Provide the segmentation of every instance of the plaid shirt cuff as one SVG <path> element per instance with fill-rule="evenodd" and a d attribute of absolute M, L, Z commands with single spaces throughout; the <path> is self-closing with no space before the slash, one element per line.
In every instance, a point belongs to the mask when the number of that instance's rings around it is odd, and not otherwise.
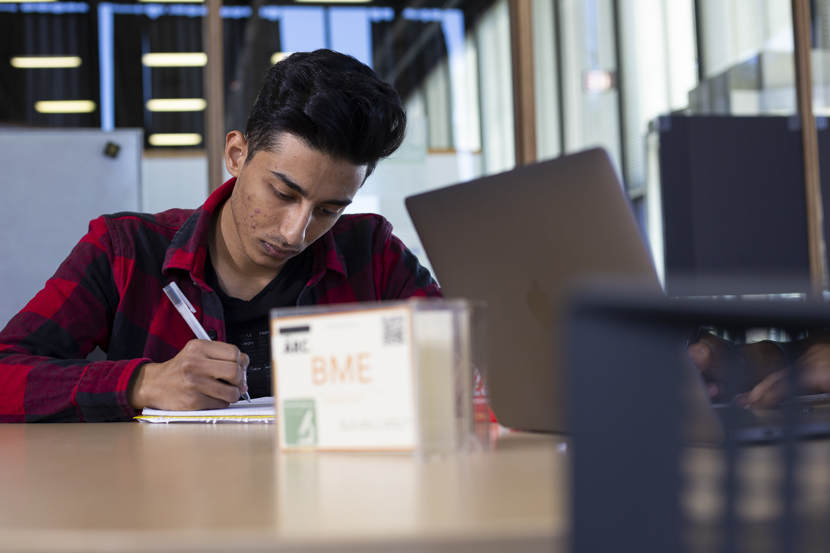
<path fill-rule="evenodd" d="M 127 397 L 127 389 L 131 378 L 135 370 L 142 364 L 151 362 L 150 358 L 124 361 L 104 361 L 91 363 L 84 372 L 76 388 L 73 400 L 78 409 L 83 420 L 90 422 L 127 421 L 131 420 L 140 413 L 132 408 Z"/>

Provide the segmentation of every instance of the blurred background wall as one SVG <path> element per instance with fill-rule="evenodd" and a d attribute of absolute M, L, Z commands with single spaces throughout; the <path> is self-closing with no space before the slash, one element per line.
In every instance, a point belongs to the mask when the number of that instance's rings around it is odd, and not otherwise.
<path fill-rule="evenodd" d="M 205 120 L 212 102 L 205 85 L 210 47 L 221 54 L 221 130 L 242 129 L 267 67 L 292 52 L 326 47 L 352 54 L 400 90 L 411 121 L 406 144 L 369 179 L 351 210 L 380 212 L 392 221 L 399 236 L 419 255 L 424 255 L 402 203 L 405 195 L 513 168 L 517 162 L 517 129 L 530 128 L 536 137 L 531 158 L 541 160 L 599 145 L 609 151 L 645 233 L 650 239 L 658 266 L 662 263 L 662 228 L 653 126 L 656 117 L 669 114 L 788 115 L 796 113 L 790 0 L 387 0 L 336 2 L 233 0 L 209 5 L 199 1 L 171 2 L 50 1 L 23 3 L 0 0 L 0 124 L 6 131 L 48 129 L 141 129 L 143 146 L 139 166 L 140 210 L 154 212 L 173 207 L 197 207 L 210 192 Z M 816 115 L 830 111 L 830 0 L 813 0 L 813 36 Z M 34 183 L 0 174 L 0 195 L 12 199 L 11 189 L 37 189 Z M 221 20 L 221 39 L 209 41 L 205 16 L 215 7 Z M 517 120 L 515 91 L 531 89 L 532 109 Z M 517 49 L 522 37 L 531 38 L 530 49 Z M 531 62 L 531 73 L 516 72 L 523 62 Z M 532 16 L 522 24 L 516 15 L 527 10 Z M 83 190 L 66 189 L 65 194 L 89 194 Z"/>

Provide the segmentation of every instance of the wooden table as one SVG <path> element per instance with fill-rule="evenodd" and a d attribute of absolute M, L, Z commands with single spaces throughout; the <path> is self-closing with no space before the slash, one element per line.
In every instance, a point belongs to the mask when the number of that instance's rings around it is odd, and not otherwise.
<path fill-rule="evenodd" d="M 349 454 L 277 454 L 273 425 L 207 425 L 114 423 L 100 424 L 0 425 L 0 551 L 132 552 L 293 551 L 428 551 L 563 551 L 567 532 L 567 448 L 559 438 L 511 433 L 498 439 L 494 451 L 423 460 L 408 456 Z"/>
<path fill-rule="evenodd" d="M 515 433 L 497 436 L 493 451 L 423 460 L 409 456 L 350 454 L 276 454 L 273 425 L 115 424 L 0 425 L 0 552 L 206 552 L 323 551 L 370 552 L 383 551 L 536 552 L 567 551 L 569 446 L 557 437 Z M 739 457 L 740 487 L 736 507 L 753 551 L 770 551 L 776 520 L 780 519 L 781 451 L 776 445 L 744 448 Z M 719 551 L 718 522 L 723 516 L 723 452 L 711 449 L 686 450 L 681 464 L 685 475 L 679 499 L 687 518 L 690 552 Z M 803 516 L 807 551 L 828 551 L 830 535 L 830 440 L 800 444 L 799 511 Z"/>

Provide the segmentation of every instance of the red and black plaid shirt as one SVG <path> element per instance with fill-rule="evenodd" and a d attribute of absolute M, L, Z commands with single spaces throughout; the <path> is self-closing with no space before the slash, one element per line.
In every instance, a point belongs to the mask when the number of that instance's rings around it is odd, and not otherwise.
<path fill-rule="evenodd" d="M 175 356 L 194 335 L 162 291 L 167 282 L 175 281 L 197 311 L 196 315 L 210 335 L 221 341 L 226 340 L 221 299 L 204 281 L 208 230 L 213 212 L 231 194 L 234 178 L 213 193 L 199 210 L 172 210 L 156 214 L 121 213 L 98 218 L 40 293 L 0 331 L 0 422 L 55 421 L 103 421 L 130 420 L 137 414 L 128 401 L 126 390 L 133 371 L 145 362 L 164 362 Z M 314 260 L 311 279 L 300 294 L 298 305 L 342 303 L 440 295 L 438 285 L 392 232 L 391 224 L 378 215 L 349 215 L 341 217 L 332 229 L 311 245 Z M 98 346 L 107 353 L 107 361 L 90 362 L 84 358 Z"/>

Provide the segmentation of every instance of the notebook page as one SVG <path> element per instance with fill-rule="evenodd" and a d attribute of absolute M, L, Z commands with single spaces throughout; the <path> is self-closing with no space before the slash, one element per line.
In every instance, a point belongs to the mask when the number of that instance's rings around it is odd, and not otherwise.
<path fill-rule="evenodd" d="M 240 401 L 224 409 L 216 409 L 193 411 L 174 411 L 145 408 L 140 416 L 134 417 L 142 422 L 246 422 L 273 422 L 275 416 L 274 397 L 269 397 L 253 398 L 250 403 L 244 401 Z"/>

